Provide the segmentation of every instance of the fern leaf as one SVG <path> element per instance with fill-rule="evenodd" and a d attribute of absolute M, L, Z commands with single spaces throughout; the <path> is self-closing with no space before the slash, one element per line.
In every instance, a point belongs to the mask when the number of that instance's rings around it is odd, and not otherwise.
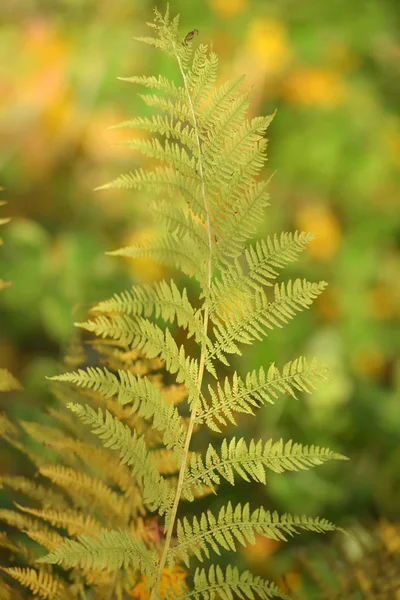
<path fill-rule="evenodd" d="M 17 529 L 21 531 L 27 530 L 36 531 L 43 531 L 47 533 L 51 531 L 51 529 L 42 523 L 40 520 L 32 518 L 19 512 L 14 511 L 6 509 L 0 509 L 0 520 L 4 522 L 8 525 Z"/>
<path fill-rule="evenodd" d="M 0 548 L 5 549 L 9 551 L 15 555 L 22 553 L 22 554 L 26 554 L 26 549 L 22 546 L 20 544 L 16 543 L 8 538 L 7 534 L 4 532 L 0 531 Z"/>
<path fill-rule="evenodd" d="M 49 529 L 44 530 L 42 529 L 28 529 L 30 528 L 22 530 L 24 534 L 48 551 L 52 551 L 59 546 L 64 542 L 65 536 L 61 535 L 57 531 Z"/>
<path fill-rule="evenodd" d="M 69 407 L 85 424 L 93 426 L 92 430 L 102 441 L 103 445 L 119 452 L 121 462 L 132 468 L 132 473 L 144 487 L 144 502 L 150 505 L 154 511 L 158 509 L 161 515 L 170 509 L 173 493 L 167 481 L 159 473 L 152 461 L 143 437 L 138 437 L 135 431 L 132 431 L 118 419 L 114 417 L 106 410 L 104 417 L 100 408 L 97 412 L 88 405 L 84 406 L 76 404 Z"/>
<path fill-rule="evenodd" d="M 96 469 L 103 479 L 108 480 L 117 486 L 123 492 L 125 496 L 130 498 L 131 508 L 132 515 L 136 516 L 143 510 L 140 494 L 136 484 L 132 478 L 130 470 L 125 465 L 121 465 L 117 457 L 106 449 L 102 448 L 71 438 L 67 438 L 61 443 L 52 440 L 49 445 L 62 455 L 65 450 L 75 453 L 81 460 L 86 465 L 91 469 Z"/>
<path fill-rule="evenodd" d="M 195 51 L 191 68 L 187 74 L 186 79 L 187 88 L 190 92 L 192 105 L 195 112 L 199 112 L 203 103 L 206 99 L 217 78 L 218 60 L 217 56 L 214 52 L 210 52 L 206 45 L 201 44 Z"/>
<path fill-rule="evenodd" d="M 46 600 L 54 600 L 61 599 L 65 591 L 64 585 L 60 579 L 44 570 L 37 571 L 30 568 L 8 568 L 0 567 L 1 570 L 6 573 L 21 584 L 23 586 L 27 588 L 37 596 Z"/>
<path fill-rule="evenodd" d="M 177 235 L 168 235 L 154 243 L 150 241 L 145 244 L 138 246 L 130 246 L 106 253 L 113 256 L 122 256 L 136 259 L 145 258 L 149 258 L 156 263 L 180 270 L 188 276 L 195 278 L 201 285 L 205 281 L 206 275 L 204 267 L 198 264 L 196 257 L 196 246 L 192 244 L 190 240 L 186 238 L 182 240 Z"/>
<path fill-rule="evenodd" d="M 169 283 L 163 280 L 152 285 L 133 286 L 130 291 L 126 291 L 119 295 L 115 293 L 112 298 L 101 302 L 90 310 L 97 312 L 108 313 L 117 312 L 132 316 L 142 316 L 148 318 L 153 315 L 157 318 L 161 317 L 167 322 L 177 322 L 178 326 L 188 330 L 188 337 L 195 335 L 197 340 L 203 339 L 199 312 L 192 307 L 188 299 L 186 289 L 180 291 L 172 279 Z"/>
<path fill-rule="evenodd" d="M 98 510 L 103 515 L 119 524 L 126 519 L 129 508 L 123 498 L 103 482 L 77 470 L 59 465 L 50 465 L 40 467 L 40 473 L 44 476 L 63 489 L 70 497 L 75 506 L 86 508 L 90 507 L 94 510 Z"/>
<path fill-rule="evenodd" d="M 186 123 L 177 122 L 172 118 L 165 115 L 161 115 L 155 114 L 151 118 L 143 117 L 137 117 L 121 123 L 110 128 L 130 128 L 139 129 L 151 133 L 157 133 L 158 135 L 165 136 L 167 139 L 172 138 L 184 145 L 196 156 L 197 146 L 193 130 Z"/>
<path fill-rule="evenodd" d="M 245 251 L 245 257 L 247 264 L 247 269 L 243 269 L 236 260 L 222 270 L 220 277 L 213 280 L 210 294 L 211 300 L 210 308 L 211 314 L 216 316 L 224 310 L 238 310 L 232 306 L 232 302 L 239 303 L 243 295 L 248 293 L 253 289 L 260 289 L 260 286 L 273 286 L 272 282 L 279 274 L 276 268 L 282 268 L 292 261 L 296 260 L 298 255 L 314 237 L 311 233 L 297 232 L 293 233 L 282 233 L 279 237 L 276 235 L 260 241 L 253 246 L 249 246 Z"/>
<path fill-rule="evenodd" d="M 193 247 L 197 248 L 198 254 L 204 254 L 208 252 L 209 246 L 206 229 L 206 225 L 200 218 L 193 215 L 189 210 L 185 211 L 181 208 L 160 199 L 151 202 L 150 207 L 151 211 L 159 221 L 163 223 L 170 233 L 172 233 L 180 239 L 188 237 Z"/>
<path fill-rule="evenodd" d="M 193 125 L 192 115 L 189 107 L 186 102 L 179 99 L 172 99 L 152 94 L 138 94 L 138 98 L 139 96 L 147 106 L 158 109 L 161 112 L 180 122 L 187 122 Z"/>
<path fill-rule="evenodd" d="M 118 395 L 118 401 L 121 405 L 132 404 L 132 411 L 145 419 L 153 421 L 154 428 L 162 432 L 165 445 L 169 448 L 174 448 L 178 452 L 183 447 L 185 434 L 180 415 L 176 407 L 168 403 L 165 397 L 158 388 L 151 383 L 147 378 L 134 376 L 130 371 L 118 370 L 118 377 L 106 369 L 90 367 L 86 369 L 60 375 L 52 378 L 53 380 L 69 382 L 84 388 L 90 388 L 100 392 L 106 399 Z M 74 404 L 67 404 L 73 410 Z"/>
<path fill-rule="evenodd" d="M 216 518 L 211 512 L 203 513 L 200 518 L 194 517 L 191 524 L 186 517 L 182 520 L 178 520 L 177 529 L 177 544 L 171 548 L 170 559 L 180 558 L 189 566 L 191 552 L 201 561 L 210 557 L 210 549 L 219 554 L 221 548 L 232 551 L 236 551 L 236 541 L 243 545 L 256 543 L 255 533 L 280 541 L 287 541 L 287 536 L 292 536 L 306 530 L 319 533 L 337 530 L 334 525 L 325 519 L 315 518 L 285 514 L 281 516 L 276 512 L 272 513 L 261 508 L 251 511 L 248 503 L 243 506 L 239 504 L 233 507 L 230 501 L 227 506 L 222 508 Z"/>
<path fill-rule="evenodd" d="M 268 182 L 263 181 L 256 182 L 249 186 L 234 203 L 234 210 L 225 211 L 215 217 L 218 229 L 217 242 L 215 246 L 215 252 L 217 264 L 222 267 L 230 264 L 231 260 L 239 257 L 243 251 L 247 240 L 252 238 L 257 231 L 260 225 L 264 220 L 265 210 L 268 205 L 269 195 L 267 191 Z"/>
<path fill-rule="evenodd" d="M 0 475 L 0 485 L 21 493 L 27 497 L 37 502 L 39 502 L 45 507 L 64 508 L 68 505 L 63 495 L 58 493 L 50 488 L 36 483 L 25 477 L 20 476 Z"/>
<path fill-rule="evenodd" d="M 178 87 L 166 77 L 159 75 L 158 77 L 152 76 L 142 76 L 122 77 L 118 77 L 119 80 L 125 81 L 131 83 L 142 85 L 147 88 L 150 88 L 158 90 L 175 97 L 183 97 L 184 89 Z"/>
<path fill-rule="evenodd" d="M 234 486 L 235 480 L 235 473 L 247 481 L 252 480 L 266 484 L 265 469 L 269 469 L 277 473 L 281 473 L 287 470 L 292 471 L 305 470 L 333 459 L 344 460 L 347 458 L 328 449 L 316 446 L 307 446 L 289 441 L 285 444 L 282 439 L 275 443 L 270 440 L 266 442 L 252 440 L 247 444 L 243 437 L 238 440 L 234 437 L 228 442 L 225 438 L 218 452 L 210 443 L 203 462 L 201 454 L 193 453 L 186 471 L 184 487 L 184 493 L 190 494 L 191 487 L 203 484 L 212 488 L 220 484 L 221 476 Z"/>
<path fill-rule="evenodd" d="M 297 312 L 309 307 L 317 296 L 326 288 L 326 282 L 312 283 L 298 279 L 284 284 L 274 286 L 275 300 L 271 304 L 263 290 L 256 290 L 253 303 L 248 297 L 243 299 L 244 309 L 234 313 L 224 313 L 220 319 L 214 317 L 214 333 L 217 341 L 212 355 L 222 351 L 241 354 L 236 342 L 244 344 L 250 344 L 256 340 L 262 340 L 267 335 L 267 331 L 277 327 L 281 327 L 294 317 Z"/>
<path fill-rule="evenodd" d="M 262 577 L 252 575 L 248 570 L 240 573 L 237 567 L 227 566 L 225 572 L 218 566 L 212 565 L 207 572 L 206 570 L 197 568 L 194 574 L 193 586 L 193 590 L 188 592 L 183 589 L 179 598 L 186 600 L 193 598 L 196 600 L 216 600 L 221 597 L 225 600 L 233 600 L 235 596 L 244 599 L 254 600 L 255 597 L 265 600 L 272 598 L 279 598 L 283 600 L 290 600 L 288 596 L 282 593 L 276 585 L 261 578 Z"/>
<path fill-rule="evenodd" d="M 178 171 L 174 169 L 165 167 L 159 167 L 153 170 L 138 169 L 134 171 L 120 176 L 114 180 L 97 188 L 98 190 L 103 189 L 117 188 L 122 189 L 135 189 L 139 190 L 146 189 L 151 193 L 155 191 L 163 194 L 164 197 L 166 193 L 173 199 L 176 199 L 176 194 L 179 193 L 188 204 L 194 214 L 199 216 L 205 219 L 206 217 L 201 191 L 201 185 L 197 175 L 189 177 L 183 175 Z"/>
<path fill-rule="evenodd" d="M 226 112 L 237 97 L 237 94 L 243 83 L 245 78 L 243 75 L 235 79 L 227 81 L 218 88 L 215 89 L 211 96 L 209 104 L 205 107 L 202 113 L 199 117 L 200 127 L 204 132 L 212 131 L 214 127 L 218 124 L 221 118 Z"/>
<path fill-rule="evenodd" d="M 264 404 L 269 403 L 273 404 L 280 394 L 288 394 L 297 399 L 296 391 L 311 393 L 315 386 L 315 380 L 326 378 L 326 368 L 322 367 L 314 358 L 309 364 L 303 356 L 285 364 L 281 373 L 273 362 L 266 373 L 262 367 L 247 374 L 244 382 L 235 372 L 231 381 L 226 377 L 223 386 L 218 382 L 216 390 L 209 386 L 209 392 L 211 399 L 210 405 L 206 399 L 202 398 L 202 409 L 196 418 L 197 423 L 205 422 L 212 430 L 220 431 L 220 425 L 224 426 L 229 422 L 236 424 L 233 412 L 254 414 L 254 409 Z"/>
<path fill-rule="evenodd" d="M 146 548 L 140 540 L 131 538 L 127 532 L 122 530 L 102 530 L 96 537 L 86 536 L 81 536 L 76 540 L 67 540 L 58 548 L 49 554 L 39 559 L 39 563 L 60 564 L 67 568 L 79 566 L 85 569 L 102 570 L 113 570 L 130 567 L 139 570 L 151 579 L 154 577 L 154 571 L 157 555 Z"/>
<path fill-rule="evenodd" d="M 117 315 L 108 317 L 98 317 L 94 320 L 83 323 L 76 323 L 76 325 L 94 333 L 98 336 L 107 337 L 117 340 L 134 348 L 139 349 L 149 358 L 160 357 L 165 363 L 166 370 L 175 375 L 177 382 L 185 384 L 189 394 L 195 393 L 198 369 L 198 361 L 186 356 L 182 345 L 179 349 L 168 328 L 165 332 L 160 328 L 148 320 L 138 317 L 132 318 L 126 315 Z M 211 373 L 212 366 L 208 365 Z"/>
<path fill-rule="evenodd" d="M 1 368 L 0 371 L 0 392 L 17 391 L 21 390 L 23 388 L 19 382 L 7 369 Z"/>
<path fill-rule="evenodd" d="M 193 173 L 195 169 L 196 162 L 194 157 L 190 157 L 186 150 L 178 144 L 167 139 L 162 143 L 158 138 L 152 138 L 148 140 L 135 139 L 122 143 L 133 150 L 141 152 L 145 156 L 157 160 L 173 167 L 185 177 L 193 177 Z"/>
<path fill-rule="evenodd" d="M 2 581 L 0 581 L 0 600 L 19 600 L 20 596 L 16 594 L 16 591 L 11 588 L 6 582 Z"/>
<path fill-rule="evenodd" d="M 62 528 L 66 530 L 70 536 L 81 535 L 94 535 L 101 527 L 98 521 L 91 515 L 86 515 L 79 511 L 68 509 L 70 510 L 59 511 L 48 509 L 34 509 L 16 504 L 19 510 L 30 515 L 48 522 L 53 526 L 58 528 Z"/>
<path fill-rule="evenodd" d="M 306 245 L 314 239 L 314 234 L 297 231 L 293 233 L 282 232 L 280 236 L 275 235 L 259 242 L 245 250 L 245 256 L 249 271 L 248 275 L 251 281 L 265 286 L 272 285 L 269 280 L 277 278 L 278 274 L 277 268 L 282 268 L 287 264 L 298 259 L 298 254 L 303 251 Z"/>
<path fill-rule="evenodd" d="M 264 145 L 263 136 L 272 120 L 274 115 L 267 117 L 257 117 L 249 122 L 245 121 L 225 139 L 222 147 L 216 147 L 214 142 L 210 138 L 211 151 L 208 158 L 213 175 L 212 190 L 227 190 L 227 196 L 231 195 L 232 177 L 232 173 L 240 173 L 241 179 L 247 174 L 256 175 L 259 170 L 263 165 L 264 161 Z M 219 200 L 219 206 L 224 207 L 224 192 Z M 249 162 L 249 157 L 254 153 L 253 160 Z M 257 156 L 261 159 L 259 163 Z"/>

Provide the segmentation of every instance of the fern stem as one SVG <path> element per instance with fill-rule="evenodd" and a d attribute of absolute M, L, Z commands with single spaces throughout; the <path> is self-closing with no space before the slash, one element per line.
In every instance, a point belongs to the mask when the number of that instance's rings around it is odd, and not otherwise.
<path fill-rule="evenodd" d="M 185 472 L 189 449 L 194 427 L 199 404 L 207 354 L 207 346 L 205 341 L 202 342 L 198 376 L 197 391 L 197 397 L 193 402 L 184 448 L 180 470 L 177 484 L 176 493 L 169 520 L 168 529 L 164 547 L 162 555 L 160 559 L 158 572 L 156 581 L 151 594 L 150 600 L 156 600 L 160 585 L 162 575 L 170 548 L 173 529 L 182 492 Z M 207 289 L 204 311 L 203 332 L 205 340 L 207 335 L 209 316 L 209 294 L 211 285 L 212 269 L 212 239 L 210 215 L 207 202 L 205 181 L 201 150 L 201 146 L 198 126 L 193 104 L 185 73 L 178 53 L 174 42 L 175 56 L 182 76 L 192 115 L 195 135 L 198 148 L 198 159 L 199 173 L 202 184 L 202 194 L 206 216 L 206 223 L 208 238 L 208 249 L 209 253 L 208 264 Z"/>

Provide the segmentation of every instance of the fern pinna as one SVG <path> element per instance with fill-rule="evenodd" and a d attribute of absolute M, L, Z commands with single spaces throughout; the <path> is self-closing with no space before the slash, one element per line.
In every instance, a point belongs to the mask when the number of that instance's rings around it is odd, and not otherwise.
<path fill-rule="evenodd" d="M 92 319 L 77 325 L 110 343 L 124 344 L 148 358 L 162 360 L 163 368 L 185 388 L 189 417 L 185 417 L 152 380 L 120 369 L 87 368 L 60 375 L 54 379 L 92 390 L 151 423 L 165 448 L 179 465 L 176 477 L 161 473 L 145 435 L 124 423 L 112 412 L 75 401 L 68 404 L 71 411 L 100 438 L 105 447 L 115 449 L 122 464 L 128 466 L 142 495 L 146 510 L 163 518 L 164 534 L 156 549 L 125 528 L 103 529 L 95 535 L 73 536 L 41 559 L 42 563 L 106 570 L 131 569 L 145 577 L 150 600 L 165 598 L 285 598 L 275 585 L 234 567 L 211 566 L 194 570 L 190 585 L 183 581 L 174 587 L 160 589 L 163 573 L 183 563 L 191 570 L 194 559 L 201 561 L 225 550 L 235 551 L 238 544 L 253 544 L 257 533 L 279 541 L 305 530 L 327 533 L 336 527 L 325 519 L 274 513 L 256 506 L 228 503 L 215 515 L 210 510 L 196 517 L 179 518 L 180 504 L 216 490 L 222 478 L 233 485 L 236 478 L 265 483 L 265 470 L 282 471 L 306 469 L 332 459 L 345 458 L 327 449 L 289 442 L 224 438 L 218 447 L 210 445 L 204 455 L 192 451 L 193 435 L 203 427 L 219 432 L 234 422 L 239 412 L 253 414 L 259 406 L 274 402 L 280 395 L 312 391 L 316 381 L 324 378 L 325 371 L 315 360 L 308 362 L 300 356 L 280 368 L 273 364 L 241 377 L 236 373 L 220 378 L 221 365 L 227 370 L 231 354 L 241 355 L 243 345 L 262 339 L 272 328 L 285 326 L 299 311 L 309 307 L 327 284 L 298 280 L 275 284 L 281 268 L 293 261 L 313 237 L 307 233 L 283 233 L 252 244 L 268 204 L 267 182 L 258 178 L 266 160 L 266 131 L 273 117 L 246 118 L 249 105 L 248 93 L 241 92 L 243 77 L 215 87 L 218 63 L 216 54 L 206 45 L 195 46 L 197 30 L 181 37 L 176 18 L 156 11 L 151 27 L 155 36 L 138 39 L 169 55 L 179 68 L 179 84 L 162 77 L 135 76 L 126 80 L 160 92 L 141 95 L 146 104 L 160 111 L 151 118 L 136 118 L 120 125 L 145 131 L 148 137 L 130 142 L 131 147 L 161 164 L 152 170 L 138 169 L 100 187 L 145 190 L 148 195 L 150 208 L 166 227 L 165 236 L 142 245 L 126 247 L 110 254 L 134 258 L 145 257 L 181 271 L 198 282 L 198 298 L 192 299 L 171 280 L 148 286 L 136 286 L 95 306 Z M 168 322 L 186 331 L 190 344 L 177 345 Z M 198 353 L 191 352 L 193 339 Z"/>

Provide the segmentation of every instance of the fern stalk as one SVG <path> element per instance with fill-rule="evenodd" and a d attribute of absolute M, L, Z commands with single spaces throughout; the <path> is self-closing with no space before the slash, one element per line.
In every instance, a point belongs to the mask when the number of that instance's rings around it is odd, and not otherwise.
<path fill-rule="evenodd" d="M 173 529 L 182 492 L 185 472 L 189 451 L 190 444 L 196 419 L 196 415 L 199 404 L 205 366 L 207 351 L 207 345 L 203 340 L 201 350 L 197 389 L 197 397 L 193 402 L 178 479 L 175 498 L 171 512 L 169 522 L 164 548 L 160 559 L 158 572 L 156 582 L 151 593 L 150 600 L 156 600 L 160 584 L 163 571 L 167 560 L 167 556 L 170 548 Z M 193 120 L 194 131 L 198 149 L 198 159 L 199 173 L 201 181 L 202 193 L 206 217 L 206 224 L 208 240 L 208 248 L 209 254 L 208 263 L 207 286 L 207 293 L 205 299 L 203 330 L 205 340 L 207 336 L 209 317 L 209 297 L 211 285 L 212 271 L 212 240 L 210 216 L 206 196 L 206 191 L 200 139 L 197 121 L 191 96 L 186 77 L 175 43 L 173 43 L 174 52 L 184 84 Z"/>

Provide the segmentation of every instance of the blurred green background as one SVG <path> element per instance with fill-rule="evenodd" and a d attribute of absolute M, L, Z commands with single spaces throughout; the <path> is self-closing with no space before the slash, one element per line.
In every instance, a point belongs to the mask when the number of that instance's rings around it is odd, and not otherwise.
<path fill-rule="evenodd" d="M 239 434 L 289 439 L 326 445 L 351 457 L 351 461 L 298 474 L 270 477 L 268 489 L 258 489 L 261 500 L 283 511 L 321 515 L 343 523 L 354 518 L 400 518 L 400 374 L 399 351 L 400 246 L 400 8 L 398 0 L 273 0 L 172 0 L 171 13 L 181 13 L 182 35 L 197 27 L 201 42 L 212 42 L 221 62 L 221 80 L 245 72 L 251 91 L 252 114 L 278 112 L 269 130 L 269 159 L 266 177 L 274 173 L 270 186 L 271 202 L 263 234 L 298 229 L 315 232 L 318 236 L 300 262 L 293 265 L 289 275 L 328 280 L 329 288 L 311 309 L 246 352 L 236 367 L 242 372 L 275 361 L 279 366 L 300 354 L 317 355 L 330 369 L 329 382 L 320 385 L 316 393 L 298 402 L 288 398 L 260 412 L 257 423 L 241 421 Z M 144 199 L 133 193 L 115 191 L 93 192 L 93 188 L 138 164 L 138 157 L 118 143 L 131 137 L 130 132 L 107 127 L 146 111 L 134 86 L 117 80 L 120 75 L 172 73 L 168 59 L 135 42 L 132 36 L 146 34 L 145 21 L 151 20 L 153 3 L 146 0 L 14 0 L 0 5 L 0 62 L 3 68 L 0 83 L 0 181 L 3 199 L 9 202 L 0 216 L 12 216 L 12 223 L 1 230 L 5 243 L 0 250 L 1 278 L 14 281 L 0 296 L 0 366 L 9 368 L 25 385 L 25 393 L 2 396 L 2 408 L 28 419 L 50 401 L 44 376 L 59 372 L 59 361 L 73 332 L 73 322 L 83 319 L 89 306 L 136 281 L 146 281 L 172 275 L 156 265 L 130 262 L 105 256 L 104 252 L 146 238 L 154 227 Z M 275 545 L 262 538 L 243 557 L 260 572 L 266 556 L 275 551 Z M 9 458 L 3 454 L 0 472 Z M 249 492 L 237 489 L 238 498 Z"/>

